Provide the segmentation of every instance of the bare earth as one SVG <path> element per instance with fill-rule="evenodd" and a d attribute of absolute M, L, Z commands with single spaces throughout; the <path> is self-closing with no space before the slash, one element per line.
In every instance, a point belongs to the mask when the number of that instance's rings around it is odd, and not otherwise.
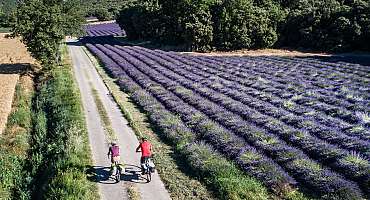
<path fill-rule="evenodd" d="M 27 51 L 26 47 L 17 39 L 9 39 L 4 37 L 6 34 L 1 33 L 0 36 L 0 135 L 5 128 L 8 116 L 11 110 L 11 107 L 14 96 L 15 87 L 17 82 L 19 78 L 20 73 L 24 72 L 25 68 L 35 64 L 35 60 L 31 57 Z"/>
<path fill-rule="evenodd" d="M 0 33 L 0 64 L 13 64 L 22 63 L 35 64 L 35 61 L 30 55 L 27 51 L 26 47 L 19 41 L 19 38 L 12 39 L 8 38 L 4 38 L 6 34 L 2 33 Z"/>
<path fill-rule="evenodd" d="M 183 54 L 197 55 L 202 56 L 286 56 L 290 57 L 295 56 L 331 56 L 331 54 L 324 53 L 320 53 L 304 52 L 294 50 L 276 49 L 261 49 L 259 50 L 241 50 L 226 52 L 218 52 L 218 51 L 207 53 L 187 52 L 183 52 Z"/>
<path fill-rule="evenodd" d="M 11 110 L 11 107 L 14 95 L 15 87 L 18 80 L 19 76 L 18 74 L 0 74 L 0 134 L 4 130 L 6 122 L 7 122 L 7 118 Z"/>

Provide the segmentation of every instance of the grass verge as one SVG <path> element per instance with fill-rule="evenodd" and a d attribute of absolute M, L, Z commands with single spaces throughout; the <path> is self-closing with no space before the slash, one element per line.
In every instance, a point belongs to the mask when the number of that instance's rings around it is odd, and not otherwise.
<path fill-rule="evenodd" d="M 194 173 L 198 178 L 203 178 L 207 186 L 212 187 L 217 194 L 222 199 L 268 199 L 269 197 L 265 188 L 256 181 L 243 175 L 236 167 L 206 145 L 195 143 L 189 146 L 181 145 L 181 143 L 185 143 L 187 133 L 178 133 L 183 130 L 176 129 L 178 123 L 182 123 L 177 118 L 169 114 L 164 117 L 162 112 L 155 116 L 139 102 L 137 98 L 133 100 L 140 104 L 141 108 L 136 107 L 129 96 L 121 91 L 119 87 L 115 84 L 113 79 L 108 76 L 102 67 L 96 64 L 98 70 L 109 89 L 120 106 L 125 116 L 139 137 L 144 134 L 149 137 L 154 145 L 156 154 L 155 161 L 160 173 L 162 179 L 170 192 L 173 199 L 210 199 L 214 198 L 204 185 L 194 178 Z M 172 140 L 171 136 L 163 137 L 164 134 L 180 134 L 175 136 L 184 140 L 174 144 L 174 148 L 169 145 L 162 142 L 161 140 Z M 144 113 L 138 110 L 144 109 L 152 120 L 158 126 L 156 132 L 159 136 L 162 135 L 162 138 L 158 138 L 149 127 L 150 125 L 147 118 Z M 207 154 L 207 157 L 202 157 L 200 153 L 196 155 L 194 151 L 190 150 L 191 148 L 200 149 L 204 149 L 200 152 Z M 189 159 L 184 162 L 184 157 Z M 196 163 L 203 163 L 197 166 Z M 145 95 L 140 96 L 145 99 Z M 154 117 L 159 121 L 153 120 Z M 192 177 L 185 175 L 184 172 Z M 90 55 L 93 61 L 95 59 Z M 180 137 L 184 134 L 184 138 Z M 156 108 L 156 106 L 150 105 Z"/>
<path fill-rule="evenodd" d="M 59 66 L 55 66 L 48 74 L 39 78 L 43 80 L 38 87 L 38 93 L 34 101 L 34 113 L 33 120 L 34 128 L 31 143 L 32 147 L 30 153 L 29 165 L 31 170 L 31 174 L 34 178 L 30 185 L 30 189 L 33 194 L 32 199 L 83 199 L 90 200 L 99 199 L 96 185 L 88 180 L 86 173 L 87 167 L 92 165 L 90 148 L 88 142 L 88 137 L 79 92 L 76 85 L 66 47 L 62 49 L 63 59 L 63 64 Z"/>
<path fill-rule="evenodd" d="M 99 115 L 106 133 L 108 140 L 107 142 L 110 143 L 113 141 L 116 141 L 117 139 L 116 135 L 111 125 L 111 122 L 108 116 L 108 114 L 101 99 L 100 98 L 98 92 L 95 88 L 92 88 L 92 92 L 95 104 L 96 104 Z"/>
<path fill-rule="evenodd" d="M 0 135 L 0 199 L 11 199 L 16 197 L 19 199 L 25 199 L 30 196 L 28 192 L 22 190 L 26 180 L 23 180 L 27 157 L 27 152 L 30 147 L 28 142 L 31 132 L 32 127 L 31 116 L 32 99 L 34 92 L 32 77 L 27 76 L 21 76 L 19 81 L 16 86 L 15 96 L 13 102 L 11 114 L 9 115 L 7 125 L 2 135 Z"/>

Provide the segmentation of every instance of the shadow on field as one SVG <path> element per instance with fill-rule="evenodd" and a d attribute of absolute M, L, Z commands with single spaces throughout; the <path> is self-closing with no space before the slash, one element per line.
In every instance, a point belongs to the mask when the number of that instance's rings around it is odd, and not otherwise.
<path fill-rule="evenodd" d="M 34 68 L 34 66 L 28 63 L 17 63 L 15 64 L 11 63 L 7 63 L 5 64 L 0 64 L 0 74 L 26 74 L 32 72 Z"/>

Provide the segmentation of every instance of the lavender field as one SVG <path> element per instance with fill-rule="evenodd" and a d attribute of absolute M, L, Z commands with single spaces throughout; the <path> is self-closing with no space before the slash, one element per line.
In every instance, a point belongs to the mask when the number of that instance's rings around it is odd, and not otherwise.
<path fill-rule="evenodd" d="M 152 50 L 136 46 L 122 46 L 111 44 L 91 43 L 86 44 L 89 50 L 100 59 L 109 73 L 115 78 L 121 89 L 131 94 L 132 99 L 148 113 L 152 121 L 163 130 L 168 132 L 167 136 L 173 143 L 191 151 L 192 144 L 202 145 L 231 161 L 248 176 L 255 178 L 273 193 L 278 196 L 289 199 L 286 194 L 296 189 L 309 197 L 324 199 L 365 199 L 370 198 L 370 67 L 357 64 L 340 62 L 327 62 L 311 58 L 294 58 L 267 56 L 255 57 L 218 57 L 192 56 L 158 50 Z M 181 120 L 175 124 L 164 118 L 168 115 L 178 116 Z M 193 162 L 194 168 L 199 168 L 199 164 Z"/>
<path fill-rule="evenodd" d="M 87 35 L 90 36 L 94 37 L 95 36 L 124 36 L 125 34 L 124 30 L 121 29 L 117 23 L 104 23 L 102 24 L 90 24 L 86 25 L 83 27 Z"/>

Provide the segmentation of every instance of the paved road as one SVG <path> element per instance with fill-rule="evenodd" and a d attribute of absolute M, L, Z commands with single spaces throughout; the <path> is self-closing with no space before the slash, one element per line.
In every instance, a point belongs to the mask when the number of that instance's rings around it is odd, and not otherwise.
<path fill-rule="evenodd" d="M 81 46 L 75 45 L 74 40 L 69 40 L 68 46 L 74 69 L 75 76 L 78 83 L 81 94 L 82 101 L 85 114 L 91 148 L 95 167 L 95 171 L 98 175 L 98 185 L 101 199 L 129 199 L 125 188 L 129 183 L 134 185 L 138 190 L 142 200 L 164 200 L 171 199 L 157 173 L 153 174 L 152 182 L 148 183 L 139 174 L 140 161 L 139 160 L 140 154 L 136 153 L 135 149 L 138 144 L 138 141 L 132 129 L 128 126 L 128 122 L 122 115 L 120 110 L 110 94 L 103 81 L 97 72 L 93 64 L 88 57 Z M 121 178 L 124 180 L 117 184 L 113 180 L 108 179 L 109 175 L 108 172 L 110 163 L 107 157 L 107 153 L 108 145 L 102 124 L 100 120 L 99 115 L 92 93 L 92 88 L 96 89 L 101 100 L 109 116 L 113 129 L 117 136 L 119 145 L 121 146 L 121 160 L 126 164 L 125 169 L 125 175 Z"/>

